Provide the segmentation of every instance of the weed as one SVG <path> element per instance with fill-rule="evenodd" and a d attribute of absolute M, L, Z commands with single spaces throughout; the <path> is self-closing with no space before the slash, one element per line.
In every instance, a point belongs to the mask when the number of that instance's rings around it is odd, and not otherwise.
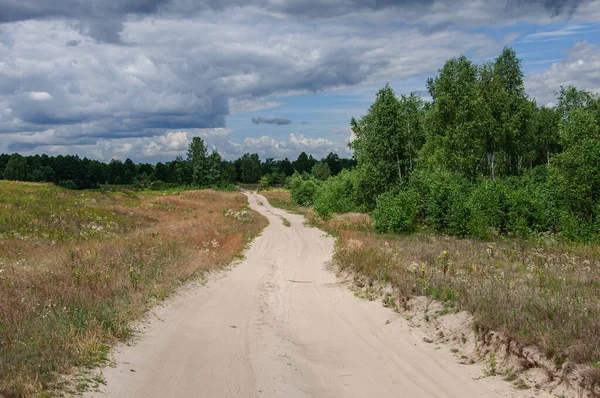
<path fill-rule="evenodd" d="M 38 396 L 58 386 L 56 375 L 69 371 L 73 366 L 88 367 L 107 361 L 110 343 L 131 337 L 130 322 L 138 318 L 158 299 L 164 299 L 184 281 L 201 276 L 205 271 L 228 264 L 267 223 L 264 218 L 247 209 L 247 197 L 237 192 L 189 191 L 164 196 L 161 192 L 128 192 L 70 191 L 47 184 L 31 184 L 0 181 L 0 308 L 0 396 Z M 76 382 L 75 389 L 82 390 L 103 383 L 87 376 Z"/>
<path fill-rule="evenodd" d="M 282 221 L 283 225 L 287 227 L 291 227 L 291 224 L 289 220 L 282 216 L 280 216 L 280 218 Z"/>
<path fill-rule="evenodd" d="M 519 378 L 520 379 L 515 380 L 513 384 L 517 390 L 526 390 L 531 388 L 523 379 Z"/>
<path fill-rule="evenodd" d="M 511 370 L 508 371 L 503 379 L 504 380 L 510 382 L 515 381 L 518 377 L 518 376 L 515 371 L 511 369 Z"/>
<path fill-rule="evenodd" d="M 497 361 L 494 353 L 489 353 L 488 357 L 486 361 L 486 367 L 487 365 L 486 373 L 488 376 L 492 376 L 496 374 L 497 370 Z"/>

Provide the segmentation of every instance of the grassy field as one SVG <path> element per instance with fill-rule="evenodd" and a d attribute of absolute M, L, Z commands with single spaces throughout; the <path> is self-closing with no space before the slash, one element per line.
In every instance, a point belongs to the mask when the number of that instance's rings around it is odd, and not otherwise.
<path fill-rule="evenodd" d="M 423 231 L 410 235 L 386 235 L 375 233 L 369 216 L 356 214 L 336 216 L 327 220 L 318 219 L 310 209 L 301 209 L 313 224 L 339 237 L 334 260 L 341 269 L 350 271 L 367 280 L 367 284 L 383 281 L 390 283 L 398 294 L 400 303 L 406 304 L 411 296 L 424 295 L 442 301 L 446 311 L 466 310 L 474 315 L 476 326 L 481 330 L 496 330 L 525 345 L 537 345 L 549 358 L 553 358 L 558 368 L 568 361 L 592 365 L 599 368 L 594 377 L 600 382 L 600 251 L 597 246 L 575 246 L 554 241 L 550 236 L 524 242 L 510 239 L 487 242 L 449 237 Z M 273 205 L 286 209 L 294 206 L 285 192 L 262 192 Z"/>
<path fill-rule="evenodd" d="M 131 336 L 131 322 L 140 318 L 153 303 L 166 297 L 184 281 L 201 276 L 205 272 L 228 264 L 268 224 L 266 219 L 248 209 L 245 196 L 239 192 L 189 191 L 178 193 L 119 191 L 115 192 L 69 191 L 47 184 L 19 183 L 0 181 L 0 396 L 30 396 L 50 393 L 58 387 L 59 375 L 70 372 L 74 367 L 92 366 L 105 360 L 111 343 Z"/>

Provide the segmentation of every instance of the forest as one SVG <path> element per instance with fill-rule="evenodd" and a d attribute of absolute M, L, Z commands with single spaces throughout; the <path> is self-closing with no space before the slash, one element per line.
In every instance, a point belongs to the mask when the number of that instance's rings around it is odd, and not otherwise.
<path fill-rule="evenodd" d="M 484 239 L 499 235 L 523 237 L 550 234 L 575 241 L 596 241 L 600 235 L 600 101 L 597 95 L 570 86 L 559 89 L 555 106 L 540 106 L 525 92 L 521 62 L 512 48 L 505 48 L 495 60 L 479 65 L 463 56 L 447 61 L 436 76 L 427 80 L 429 102 L 414 94 L 397 96 L 389 85 L 382 88 L 365 115 L 350 122 L 355 138 L 351 145 L 357 167 L 321 181 L 308 175 L 294 174 L 287 183 L 292 188 L 292 200 L 301 205 L 310 205 L 323 217 L 346 212 L 369 212 L 378 231 L 410 233 L 423 228 L 454 236 L 472 236 Z"/>
<path fill-rule="evenodd" d="M 319 179 L 325 179 L 331 175 L 337 175 L 341 170 L 353 168 L 355 162 L 351 159 L 340 158 L 336 153 L 330 153 L 325 158 L 318 160 L 303 151 L 294 162 L 288 159 L 278 160 L 271 158 L 261 160 L 258 154 L 246 154 L 233 161 L 224 160 L 217 151 L 209 152 L 203 140 L 199 137 L 194 137 L 190 143 L 186 158 L 179 157 L 170 162 L 153 164 L 145 163 L 134 163 L 130 158 L 124 161 L 113 159 L 107 163 L 71 155 L 48 156 L 47 154 L 26 156 L 16 153 L 12 154 L 0 154 L 0 179 L 17 181 L 50 182 L 69 189 L 95 189 L 102 185 L 125 185 L 135 188 L 147 188 L 156 190 L 180 186 L 203 188 L 208 187 L 223 188 L 239 183 L 254 184 L 259 183 L 263 186 L 284 185 L 286 178 L 297 172 L 314 176 Z"/>

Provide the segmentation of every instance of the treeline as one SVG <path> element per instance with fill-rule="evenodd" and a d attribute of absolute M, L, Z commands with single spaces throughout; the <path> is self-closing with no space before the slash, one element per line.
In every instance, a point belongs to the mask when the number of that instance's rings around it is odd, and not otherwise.
<path fill-rule="evenodd" d="M 306 176 L 311 176 L 323 180 L 355 165 L 353 160 L 341 158 L 333 152 L 319 161 L 303 151 L 294 162 L 287 159 L 277 160 L 269 158 L 262 161 L 257 154 L 246 154 L 234 161 L 223 160 L 218 152 L 209 153 L 203 140 L 196 136 L 189 145 L 186 158 L 179 157 L 170 162 L 153 164 L 145 163 L 134 163 L 130 158 L 123 161 L 114 159 L 107 163 L 71 155 L 50 156 L 46 155 L 23 156 L 17 153 L 12 154 L 0 154 L 0 179 L 37 182 L 51 182 L 70 189 L 94 189 L 104 184 L 127 185 L 143 188 L 159 189 L 178 186 L 215 187 L 241 183 L 255 184 L 260 182 L 262 186 L 283 185 L 286 178 L 297 172 Z"/>
<path fill-rule="evenodd" d="M 342 173 L 323 182 L 297 175 L 290 180 L 293 200 L 300 204 L 310 204 L 324 217 L 336 212 L 367 211 L 373 215 L 377 229 L 392 232 L 411 232 L 425 225 L 442 233 L 462 236 L 469 235 L 484 238 L 499 234 L 526 236 L 548 233 L 558 234 L 574 240 L 597 240 L 600 236 L 600 102 L 597 95 L 564 86 L 557 95 L 557 106 L 541 107 L 525 93 L 521 63 L 512 49 L 506 48 L 494 61 L 478 65 L 464 57 L 449 60 L 434 78 L 428 80 L 427 87 L 432 101 L 426 102 L 414 94 L 397 97 L 388 85 L 379 91 L 367 114 L 350 124 L 356 138 L 351 145 L 358 165 L 354 170 Z"/>

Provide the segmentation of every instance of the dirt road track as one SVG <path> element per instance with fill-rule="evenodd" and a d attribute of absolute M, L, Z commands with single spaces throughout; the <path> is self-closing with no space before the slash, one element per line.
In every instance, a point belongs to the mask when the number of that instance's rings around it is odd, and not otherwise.
<path fill-rule="evenodd" d="M 481 367 L 460 365 L 447 348 L 438 349 L 424 342 L 422 331 L 409 327 L 405 320 L 379 303 L 359 300 L 345 287 L 338 285 L 334 274 L 324 268 L 331 259 L 335 241 L 317 229 L 304 226 L 302 218 L 271 207 L 263 196 L 248 193 L 250 206 L 269 218 L 270 224 L 247 251 L 245 260 L 221 278 L 214 278 L 205 286 L 192 286 L 184 289 L 164 306 L 156 309 L 139 341 L 135 345 L 118 347 L 115 354 L 116 367 L 102 370 L 108 385 L 102 387 L 103 393 L 89 393 L 94 397 L 375 397 L 516 397 L 535 396 L 532 392 L 515 391 L 507 383 L 495 378 L 475 379 L 482 374 Z M 280 214 L 291 222 L 291 227 L 283 226 Z"/>

